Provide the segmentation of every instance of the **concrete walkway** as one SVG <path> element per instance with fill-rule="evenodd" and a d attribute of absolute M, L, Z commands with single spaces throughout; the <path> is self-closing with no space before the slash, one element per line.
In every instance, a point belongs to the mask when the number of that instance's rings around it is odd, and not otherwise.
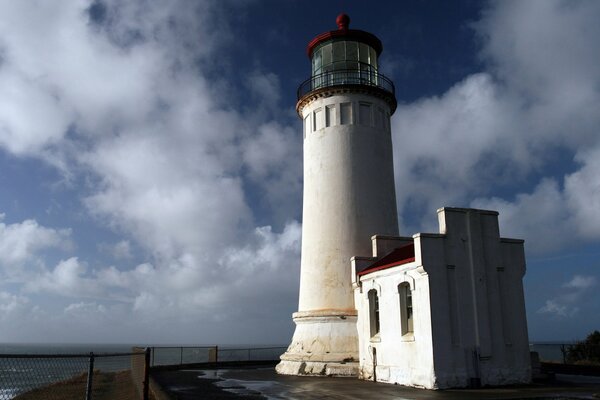
<path fill-rule="evenodd" d="M 571 376 L 557 376 L 557 382 L 550 384 L 535 384 L 524 387 L 470 389 L 435 391 L 410 388 L 401 386 L 370 382 L 351 378 L 308 377 L 282 376 L 275 373 L 273 367 L 248 368 L 235 369 L 213 369 L 170 371 L 157 371 L 152 373 L 152 377 L 174 399 L 180 400 L 195 399 L 274 399 L 309 400 L 337 399 L 364 400 L 375 399 L 379 400 L 448 399 L 600 399 L 600 378 L 591 378 Z"/>

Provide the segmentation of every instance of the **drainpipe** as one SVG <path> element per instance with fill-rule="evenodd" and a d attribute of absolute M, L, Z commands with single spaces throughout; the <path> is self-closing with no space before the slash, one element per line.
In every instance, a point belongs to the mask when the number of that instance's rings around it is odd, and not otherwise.
<path fill-rule="evenodd" d="M 377 358 L 376 347 L 373 347 L 372 350 L 373 369 L 373 381 L 376 382 L 377 382 L 376 373 L 377 362 Z"/>

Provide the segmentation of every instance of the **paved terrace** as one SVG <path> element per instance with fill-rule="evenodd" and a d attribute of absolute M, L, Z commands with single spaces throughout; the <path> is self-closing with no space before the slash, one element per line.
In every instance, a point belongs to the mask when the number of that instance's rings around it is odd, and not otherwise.
<path fill-rule="evenodd" d="M 307 400 L 339 399 L 360 400 L 378 399 L 376 400 L 449 399 L 600 399 L 600 378 L 575 376 L 557 375 L 556 382 L 533 384 L 529 386 L 514 387 L 434 391 L 410 388 L 397 385 L 377 383 L 350 378 L 308 377 L 284 376 L 276 374 L 273 367 L 242 367 L 225 369 L 193 369 L 174 371 L 152 371 L 152 377 L 172 399 L 182 400 L 193 399 L 276 399 Z"/>

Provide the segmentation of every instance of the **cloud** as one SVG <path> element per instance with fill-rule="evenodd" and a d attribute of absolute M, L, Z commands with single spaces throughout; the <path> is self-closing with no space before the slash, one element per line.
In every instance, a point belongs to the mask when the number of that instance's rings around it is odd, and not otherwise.
<path fill-rule="evenodd" d="M 0 214 L 0 273 L 5 276 L 14 277 L 25 272 L 24 270 L 29 266 L 36 270 L 43 266 L 42 256 L 46 250 L 53 249 L 59 249 L 65 251 L 72 250 L 71 229 L 55 229 L 49 228 L 39 225 L 36 220 L 28 219 L 21 222 L 10 224 L 3 222 L 5 218 L 5 214 Z"/>
<path fill-rule="evenodd" d="M 42 273 L 24 283 L 25 291 L 33 293 L 49 293 L 66 297 L 82 297 L 86 298 L 93 297 L 102 297 L 102 287 L 92 279 L 86 277 L 87 268 L 86 265 L 80 262 L 77 257 L 72 257 L 66 260 L 62 260 L 55 266 L 53 270 Z"/>
<path fill-rule="evenodd" d="M 233 109 L 239 91 L 222 90 L 230 77 L 213 73 L 219 62 L 233 61 L 226 51 L 230 37 L 226 10 L 238 5 L 205 1 L 193 3 L 175 2 L 165 5 L 159 2 L 81 1 L 49 7 L 24 3 L 4 4 L 1 11 L 7 22 L 0 26 L 0 45 L 4 59 L 0 71 L 0 110 L 0 147 L 17 157 L 37 157 L 59 168 L 76 183 L 83 179 L 86 185 L 76 187 L 85 210 L 97 223 L 127 237 L 110 249 L 118 265 L 96 265 L 82 254 L 63 259 L 52 268 L 44 266 L 37 275 L 22 283 L 24 292 L 95 301 L 74 302 L 64 310 L 70 315 L 91 305 L 121 304 L 141 321 L 147 316 L 197 321 L 213 315 L 237 325 L 244 310 L 263 315 L 272 315 L 267 306 L 278 296 L 286 322 L 274 321 L 278 332 L 289 329 L 289 315 L 296 300 L 297 276 L 288 272 L 299 264 L 299 224 L 293 221 L 301 194 L 301 145 L 295 131 L 286 125 L 289 117 L 276 115 L 280 97 L 279 77 L 270 71 L 254 67 L 246 72 L 236 67 L 235 74 L 247 74 L 245 94 L 256 104 L 248 109 Z M 36 246 L 56 246 L 56 241 L 45 244 L 39 226 Z M 276 288 L 272 291 L 258 290 L 250 280 Z M 141 250 L 142 260 L 131 258 L 131 246 Z M 33 247 L 14 254 L 13 259 L 34 251 Z M 278 288 L 277 282 L 287 282 L 285 292 Z M 269 271 L 267 277 L 252 276 L 251 270 L 258 274 Z M 249 198 L 258 204 L 257 211 L 250 207 Z M 64 233 L 51 231 L 48 240 Z M 285 244 L 295 236 L 293 249 Z M 164 329 L 152 326 L 158 337 Z M 118 315 L 128 315 L 120 307 Z M 32 105 L 37 114 L 31 119 Z M 268 221 L 257 225 L 257 219 Z"/>
<path fill-rule="evenodd" d="M 562 285 L 562 293 L 554 298 L 546 300 L 544 306 L 538 309 L 537 313 L 544 314 L 548 314 L 554 317 L 558 317 L 562 318 L 575 316 L 579 311 L 581 304 L 585 301 L 585 297 L 590 294 L 590 289 L 597 285 L 597 281 L 596 277 L 592 276 L 574 275 L 572 279 Z"/>
<path fill-rule="evenodd" d="M 90 303 L 80 302 L 78 303 L 73 303 L 68 305 L 64 310 L 64 314 L 77 315 L 85 315 L 83 316 L 91 315 L 99 313 L 105 314 L 107 311 L 106 307 L 101 304 L 99 304 L 92 302 Z"/>
<path fill-rule="evenodd" d="M 127 260 L 133 258 L 131 246 L 130 242 L 127 240 L 122 240 L 114 244 L 102 243 L 98 245 L 98 249 L 101 251 L 111 255 L 111 256 L 117 260 Z"/>
<path fill-rule="evenodd" d="M 564 196 L 557 181 L 553 179 L 544 179 L 535 187 L 531 193 L 519 193 L 512 202 L 496 197 L 475 199 L 471 204 L 475 208 L 500 210 L 499 220 L 503 236 L 510 237 L 527 238 L 526 246 L 529 252 L 538 253 L 553 251 L 562 248 L 569 239 L 579 234 L 578 227 L 574 222 L 574 218 L 566 204 Z M 556 231 L 558 225 L 560 229 L 561 235 L 552 234 L 546 235 L 543 233 Z"/>
<path fill-rule="evenodd" d="M 0 320 L 7 319 L 11 316 L 11 314 L 19 313 L 19 314 L 28 308 L 29 300 L 26 296 L 15 295 L 7 292 L 0 291 Z"/>
<path fill-rule="evenodd" d="M 564 287 L 573 289 L 581 291 L 586 290 L 596 285 L 597 281 L 596 277 L 592 276 L 587 276 L 575 275 L 572 280 L 568 282 L 563 285 Z"/>
<path fill-rule="evenodd" d="M 18 159 L 38 158 L 58 168 L 71 182 L 85 214 L 120 238 L 101 240 L 113 243 L 114 265 L 105 265 L 68 244 L 73 240 L 92 241 L 83 232 L 43 227 L 34 220 L 0 224 L 0 262 L 5 274 L 31 262 L 38 268 L 33 276 L 15 278 L 22 289 L 6 289 L 0 304 L 27 304 L 22 298 L 44 296 L 60 304 L 43 304 L 26 326 L 29 333 L 44 320 L 60 338 L 66 318 L 108 336 L 116 334 L 81 315 L 104 315 L 106 326 L 120 322 L 122 337 L 177 338 L 204 327 L 195 340 L 213 337 L 232 340 L 241 329 L 249 338 L 276 339 L 291 332 L 290 312 L 296 307 L 300 244 L 301 139 L 281 105 L 281 79 L 273 70 L 240 62 L 232 55 L 231 10 L 241 6 L 235 2 L 224 2 L 94 1 L 81 1 L 47 5 L 13 1 L 0 4 L 3 20 L 0 29 L 0 148 Z M 392 119 L 398 204 L 403 216 L 403 230 L 426 228 L 437 207 L 471 205 L 500 210 L 502 234 L 524 237 L 530 250 L 553 251 L 574 241 L 591 241 L 599 239 L 600 115 L 600 52 L 597 4 L 548 1 L 492 2 L 473 29 L 481 41 L 482 72 L 465 77 L 440 95 L 401 105 Z M 545 313 L 569 315 L 573 308 L 570 298 L 550 298 Z M 43 253 L 58 248 L 70 253 L 57 262 L 42 262 Z M 568 167 L 552 168 L 559 154 Z M 563 289 L 578 294 L 575 280 Z M 158 325 L 178 327 L 175 333 Z M 247 83 L 232 87 L 234 79 Z"/>
<path fill-rule="evenodd" d="M 546 300 L 544 306 L 539 309 L 537 313 L 542 313 L 553 314 L 560 317 L 565 317 L 576 314 L 580 309 L 577 307 L 569 307 L 563 304 L 556 300 Z"/>
<path fill-rule="evenodd" d="M 481 58 L 487 70 L 467 77 L 440 96 L 422 99 L 414 103 L 399 106 L 393 121 L 398 204 L 404 215 L 403 225 L 413 229 L 420 226 L 432 230 L 433 220 L 424 218 L 440 206 L 470 206 L 500 210 L 502 235 L 509 234 L 525 238 L 527 249 L 537 253 L 558 250 L 573 243 L 600 240 L 598 207 L 600 199 L 600 142 L 598 133 L 600 98 L 600 44 L 593 38 L 600 35 L 600 27 L 593 22 L 600 14 L 600 5 L 588 2 L 566 3 L 558 1 L 499 1 L 490 3 L 481 20 L 472 25 L 481 43 Z"/>

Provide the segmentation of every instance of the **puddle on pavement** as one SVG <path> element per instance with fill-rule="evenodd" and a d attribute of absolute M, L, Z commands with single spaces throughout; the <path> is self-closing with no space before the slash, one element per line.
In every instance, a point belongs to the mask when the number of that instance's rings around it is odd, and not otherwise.
<path fill-rule="evenodd" d="M 238 395 L 257 396 L 261 396 L 269 400 L 292 399 L 288 396 L 282 397 L 273 395 L 273 391 L 279 386 L 283 386 L 279 383 L 274 381 L 256 381 L 233 379 L 225 378 L 222 376 L 231 371 L 226 369 L 219 370 L 200 370 L 197 378 L 219 380 L 213 383 L 225 391 Z M 282 391 L 280 387 L 276 392 L 279 393 L 284 393 L 287 391 Z"/>

